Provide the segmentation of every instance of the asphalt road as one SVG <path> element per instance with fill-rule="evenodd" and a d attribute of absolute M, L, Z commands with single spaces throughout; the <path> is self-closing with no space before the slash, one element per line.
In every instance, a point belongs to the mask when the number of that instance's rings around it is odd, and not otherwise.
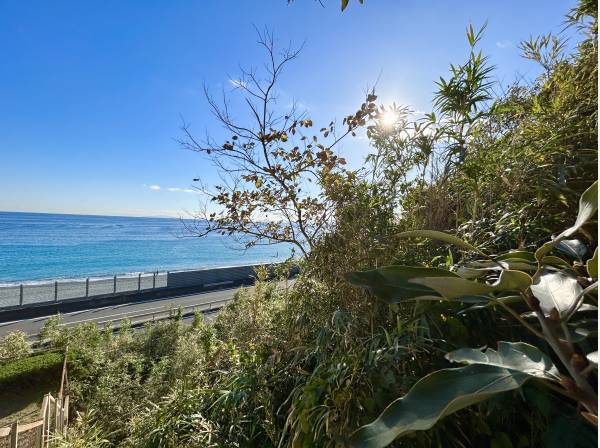
<path fill-rule="evenodd" d="M 102 325 L 107 322 L 117 323 L 124 318 L 129 318 L 134 325 L 155 319 L 159 320 L 168 316 L 170 311 L 181 307 L 184 313 L 191 313 L 195 310 L 203 311 L 207 316 L 215 309 L 219 308 L 232 299 L 238 287 L 195 294 L 163 298 L 139 302 L 128 303 L 61 314 L 61 325 L 71 326 L 88 322 L 92 322 Z M 0 323 L 0 337 L 14 331 L 23 331 L 32 337 L 36 336 L 43 327 L 46 321 L 51 316 L 47 316 L 2 323 Z"/>

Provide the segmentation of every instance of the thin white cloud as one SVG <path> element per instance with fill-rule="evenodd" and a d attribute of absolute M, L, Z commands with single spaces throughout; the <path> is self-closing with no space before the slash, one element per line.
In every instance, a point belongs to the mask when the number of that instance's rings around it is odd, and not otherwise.
<path fill-rule="evenodd" d="M 505 48 L 509 48 L 514 46 L 512 41 L 508 40 L 502 40 L 497 42 L 496 41 L 496 46 L 503 49 Z"/>
<path fill-rule="evenodd" d="M 161 190 L 161 189 L 160 185 L 154 184 L 148 185 L 144 184 L 144 188 L 145 187 L 151 190 L 156 191 Z"/>
<path fill-rule="evenodd" d="M 171 187 L 170 187 L 166 189 L 170 192 L 178 192 L 191 193 L 195 193 L 199 194 L 201 193 L 197 190 L 189 188 Z"/>

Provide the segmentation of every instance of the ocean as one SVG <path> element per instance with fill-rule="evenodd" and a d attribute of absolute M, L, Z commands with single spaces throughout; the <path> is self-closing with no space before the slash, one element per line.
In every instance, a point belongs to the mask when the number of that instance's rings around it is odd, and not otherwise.
<path fill-rule="evenodd" d="M 181 221 L 173 218 L 150 218 L 8 212 L 0 212 L 0 282 L 6 283 L 99 276 L 111 276 L 117 274 L 203 268 L 282 261 L 290 255 L 292 248 L 288 245 L 259 246 L 243 251 L 230 236 L 212 235 L 202 238 L 192 237 L 185 230 Z"/>

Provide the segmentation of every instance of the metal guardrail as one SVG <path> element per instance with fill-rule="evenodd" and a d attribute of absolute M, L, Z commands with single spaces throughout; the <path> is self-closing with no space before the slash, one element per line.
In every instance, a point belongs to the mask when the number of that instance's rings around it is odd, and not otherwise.
<path fill-rule="evenodd" d="M 36 304 L 55 302 L 72 299 L 116 296 L 126 293 L 131 293 L 164 289 L 191 287 L 205 287 L 238 283 L 253 278 L 255 269 L 261 265 L 245 265 L 219 268 L 143 273 L 97 278 L 91 277 L 83 279 L 69 280 L 56 280 L 44 282 L 13 284 L 0 286 L 0 308 L 12 308 Z"/>
<path fill-rule="evenodd" d="M 64 300 L 109 295 L 116 295 L 120 293 L 148 290 L 166 287 L 168 273 L 154 272 L 152 273 L 140 273 L 136 275 L 116 275 L 109 277 L 90 277 L 83 279 L 65 280 L 43 281 L 32 283 L 25 283 L 0 286 L 0 307 L 19 306 L 45 302 L 56 302 Z"/>

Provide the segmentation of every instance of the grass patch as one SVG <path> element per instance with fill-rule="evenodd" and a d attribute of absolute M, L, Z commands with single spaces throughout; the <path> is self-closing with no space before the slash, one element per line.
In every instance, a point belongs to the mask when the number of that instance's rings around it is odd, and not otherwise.
<path fill-rule="evenodd" d="M 58 382 L 61 371 L 64 358 L 63 353 L 54 352 L 50 352 L 19 359 L 0 366 L 0 389 L 11 387 L 16 387 L 33 386 L 41 382 L 45 382 L 48 377 L 55 378 Z"/>
<path fill-rule="evenodd" d="M 15 419 L 23 423 L 36 420 L 39 416 L 41 403 L 45 394 L 49 392 L 54 393 L 58 390 L 64 354 L 56 352 L 50 352 L 24 358 L 0 365 L 0 427 L 11 424 Z"/>

